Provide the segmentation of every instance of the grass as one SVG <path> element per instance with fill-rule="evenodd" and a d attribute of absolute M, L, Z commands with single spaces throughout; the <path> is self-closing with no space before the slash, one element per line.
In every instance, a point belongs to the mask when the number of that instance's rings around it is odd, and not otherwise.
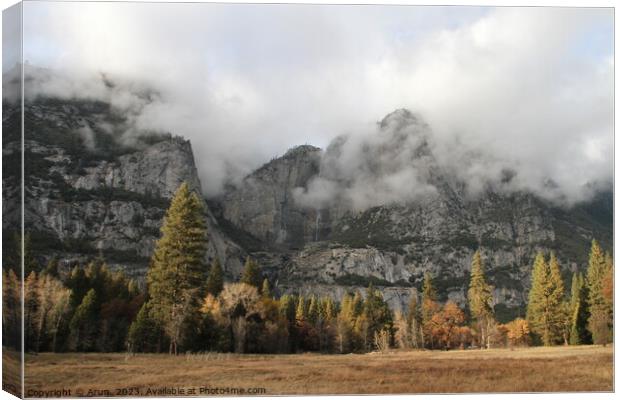
<path fill-rule="evenodd" d="M 87 394 L 89 389 L 97 389 L 99 394 L 108 389 L 110 396 L 118 395 L 121 388 L 137 388 L 143 396 L 148 388 L 232 387 L 237 388 L 266 388 L 266 395 L 301 394 L 349 394 L 424 393 L 511 392 L 603 391 L 613 391 L 613 348 L 594 346 L 534 348 L 452 351 L 395 351 L 387 353 L 336 355 L 305 354 L 289 355 L 258 355 L 208 354 L 173 356 L 159 354 L 131 355 L 121 354 L 43 354 L 26 356 L 26 390 L 41 390 L 72 389 L 72 396 L 78 393 Z"/>

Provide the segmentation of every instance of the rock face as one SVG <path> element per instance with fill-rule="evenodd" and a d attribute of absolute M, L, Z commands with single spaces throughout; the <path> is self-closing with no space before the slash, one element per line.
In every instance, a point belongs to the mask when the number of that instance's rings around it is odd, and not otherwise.
<path fill-rule="evenodd" d="M 339 299 L 346 291 L 362 290 L 371 283 L 382 290 L 391 307 L 402 310 L 421 286 L 424 272 L 430 271 L 441 298 L 464 304 L 472 252 L 481 247 L 489 281 L 494 287 L 497 315 L 502 321 L 523 313 L 532 262 L 536 250 L 554 250 L 558 254 L 567 280 L 573 270 L 584 268 L 591 238 L 595 237 L 607 248 L 612 248 L 613 192 L 600 192 L 591 202 L 567 209 L 558 207 L 530 193 L 489 189 L 475 198 L 466 195 L 464 183 L 440 166 L 434 156 L 429 127 L 417 116 L 405 110 L 398 110 L 379 122 L 376 135 L 356 144 L 350 137 L 339 137 L 324 150 L 307 145 L 296 147 L 251 173 L 238 186 L 230 186 L 220 197 L 205 200 L 209 237 L 209 259 L 220 258 L 228 279 L 238 279 L 246 254 L 256 258 L 278 293 L 323 294 Z M 190 143 L 181 138 L 144 131 L 127 136 L 125 120 L 106 103 L 83 100 L 36 99 L 25 105 L 25 221 L 35 254 L 44 260 L 57 255 L 67 264 L 101 255 L 112 265 L 138 277 L 144 276 L 169 200 L 183 180 L 199 193 L 201 188 Z M 19 109 L 4 104 L 3 164 L 4 238 L 9 238 L 19 225 L 19 202 L 12 201 L 19 191 L 20 153 Z M 376 204 L 377 196 L 387 194 L 389 201 Z M 349 154 L 352 145 L 359 150 L 354 157 Z M 379 186 L 385 193 L 369 190 Z"/>
<path fill-rule="evenodd" d="M 284 156 L 266 164 L 245 178 L 237 190 L 228 190 L 219 202 L 226 205 L 223 209 L 223 218 L 240 227 L 266 244 L 279 248 L 301 248 L 305 243 L 315 240 L 316 234 L 316 218 L 313 211 L 303 208 L 296 204 L 293 198 L 293 189 L 306 186 L 310 178 L 318 174 L 320 165 L 321 149 L 306 145 L 291 149 Z"/>
<path fill-rule="evenodd" d="M 255 257 L 265 260 L 264 265 L 279 265 L 267 268 L 273 280 L 284 291 L 305 293 L 312 289 L 338 296 L 345 290 L 361 289 L 371 283 L 381 288 L 394 307 L 399 308 L 408 301 L 408 296 L 421 286 L 424 272 L 430 270 L 441 297 L 465 305 L 469 269 L 473 252 L 480 247 L 486 263 L 488 279 L 493 286 L 498 317 L 504 320 L 522 314 L 529 287 L 531 267 L 536 250 L 555 251 L 560 258 L 567 281 L 572 271 L 585 268 L 590 241 L 595 237 L 611 248 L 613 209 L 611 192 L 600 193 L 592 202 L 567 209 L 558 207 L 530 193 L 501 191 L 490 188 L 474 199 L 465 193 L 465 184 L 440 167 L 433 155 L 428 128 L 415 114 L 399 109 L 382 120 L 378 127 L 379 145 L 374 146 L 364 143 L 358 158 L 343 166 L 336 158 L 342 158 L 348 138 L 337 138 L 324 152 L 305 146 L 291 150 L 284 157 L 273 160 L 246 178 L 239 187 L 230 187 L 221 200 L 219 218 L 250 234 L 263 245 L 253 245 L 261 250 Z M 396 168 L 389 158 L 406 157 L 405 164 L 416 166 L 417 185 L 424 188 L 407 201 L 395 201 L 355 211 L 355 200 L 348 195 L 354 190 L 372 198 L 359 184 L 358 178 L 342 170 L 357 162 L 356 173 L 366 177 L 361 182 L 381 183 L 384 176 Z M 327 176 L 339 189 L 330 201 L 311 202 L 312 187 Z M 263 254 L 268 247 L 271 255 Z M 287 255 L 278 259 L 274 254 Z M 298 193 L 309 194 L 305 199 Z"/>
<path fill-rule="evenodd" d="M 68 264 L 75 260 L 84 260 L 101 254 L 113 266 L 119 267 L 136 276 L 143 276 L 156 242 L 165 212 L 174 193 L 182 182 L 187 182 L 196 193 L 202 192 L 189 141 L 168 135 L 149 135 L 128 145 L 117 146 L 116 141 L 108 143 L 110 132 L 97 132 L 97 122 L 113 118 L 112 110 L 105 105 L 86 101 L 59 104 L 49 99 L 27 103 L 25 110 L 26 119 L 24 148 L 25 156 L 25 229 L 31 237 L 36 255 L 44 259 L 57 255 Z M 216 220 L 207 207 L 206 217 L 209 234 L 208 260 L 218 257 L 231 273 L 240 271 L 245 252 L 221 233 Z M 5 158 L 10 159 L 19 156 L 19 140 L 14 140 L 4 145 Z M 82 134 L 86 128 L 92 133 L 89 145 Z M 5 219 L 16 218 L 13 211 L 5 210 Z M 18 117 L 18 113 L 10 113 L 7 121 Z M 11 184 L 2 190 L 13 190 Z"/>

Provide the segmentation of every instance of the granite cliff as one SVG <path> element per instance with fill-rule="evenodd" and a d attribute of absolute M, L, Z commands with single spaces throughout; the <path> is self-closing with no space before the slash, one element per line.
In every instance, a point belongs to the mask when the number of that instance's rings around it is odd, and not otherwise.
<path fill-rule="evenodd" d="M 560 258 L 566 279 L 573 270 L 584 269 L 589 243 L 594 236 L 609 250 L 612 242 L 613 196 L 610 190 L 599 192 L 591 201 L 562 208 L 532 193 L 489 187 L 473 198 L 467 193 L 465 184 L 440 165 L 433 152 L 431 130 L 418 115 L 399 109 L 377 124 L 378 146 L 362 145 L 362 156 L 355 158 L 355 175 L 338 163 L 350 138 L 338 137 L 324 150 L 308 145 L 296 147 L 252 172 L 237 185 L 229 185 L 220 196 L 205 200 L 209 235 L 209 260 L 218 257 L 224 264 L 228 280 L 238 278 L 244 258 L 249 254 L 258 260 L 278 292 L 324 293 L 338 298 L 346 291 L 362 288 L 372 283 L 381 289 L 393 308 L 403 308 L 421 283 L 424 272 L 431 271 L 442 298 L 464 303 L 472 253 L 481 247 L 487 266 L 488 278 L 493 285 L 497 312 L 502 320 L 523 313 L 533 256 L 537 250 L 555 250 Z M 43 261 L 58 255 L 66 266 L 101 255 L 113 266 L 139 277 L 144 276 L 169 199 L 180 183 L 186 180 L 197 193 L 202 189 L 189 140 L 158 132 L 134 132 L 130 138 L 124 136 L 126 120 L 108 104 L 100 101 L 39 98 L 25 103 L 25 222 L 35 254 Z M 10 201 L 18 189 L 20 160 L 19 109 L 9 104 L 4 105 L 3 165 L 4 231 L 6 239 L 19 221 L 18 204 Z M 385 177 L 399 173 L 396 162 L 414 166 L 413 174 L 404 176 L 410 184 L 404 199 Z M 392 197 L 376 205 L 375 193 L 367 192 L 368 182 L 383 184 Z M 332 189 L 330 197 L 314 196 L 317 187 Z"/>

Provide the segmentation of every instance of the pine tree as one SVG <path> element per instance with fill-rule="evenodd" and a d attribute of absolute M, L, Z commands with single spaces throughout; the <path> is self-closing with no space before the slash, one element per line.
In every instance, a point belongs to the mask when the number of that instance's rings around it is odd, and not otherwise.
<path fill-rule="evenodd" d="M 43 273 L 52 277 L 57 278 L 59 277 L 59 270 L 58 272 L 59 265 L 59 261 L 57 257 L 53 257 L 48 263 Z"/>
<path fill-rule="evenodd" d="M 260 290 L 263 281 L 263 277 L 259 267 L 257 263 L 252 259 L 248 256 L 246 260 L 244 268 L 240 282 L 253 286 Z"/>
<path fill-rule="evenodd" d="M 605 299 L 603 288 L 605 275 L 611 267 L 610 263 L 606 261 L 605 257 L 597 241 L 593 239 L 591 248 L 587 273 L 588 299 L 589 312 L 588 325 L 594 344 L 607 344 L 611 339 L 612 311 L 610 306 L 610 302 Z"/>
<path fill-rule="evenodd" d="M 69 279 L 67 283 L 68 288 L 71 289 L 70 304 L 72 308 L 78 307 L 88 290 L 89 283 L 85 273 L 84 269 L 79 267 L 80 266 L 75 266 L 72 271 Z"/>
<path fill-rule="evenodd" d="M 493 321 L 492 291 L 490 286 L 486 283 L 484 275 L 484 268 L 479 250 L 477 250 L 472 259 L 470 279 L 468 294 L 469 307 L 472 315 L 477 321 L 481 337 L 480 340 L 481 346 L 479 348 L 490 347 L 490 328 Z"/>
<path fill-rule="evenodd" d="M 366 298 L 364 302 L 364 308 L 362 316 L 362 320 L 367 324 L 362 332 L 367 336 L 364 342 L 369 350 L 374 341 L 375 334 L 386 332 L 390 337 L 390 341 L 393 334 L 393 326 L 392 313 L 388 305 L 385 301 L 381 292 L 375 289 L 371 283 L 368 288 Z"/>
<path fill-rule="evenodd" d="M 161 323 L 170 340 L 170 352 L 176 354 L 178 345 L 183 338 L 186 322 L 199 317 L 199 300 L 204 297 L 201 291 L 206 273 L 204 263 L 207 239 L 203 205 L 197 194 L 190 191 L 188 184 L 184 182 L 176 192 L 164 219 L 161 238 L 157 242 L 147 278 L 151 309 L 154 317 Z"/>
<path fill-rule="evenodd" d="M 206 285 L 206 293 L 211 294 L 216 297 L 220 294 L 223 289 L 224 285 L 223 272 L 221 265 L 217 257 L 210 268 L 209 274 Z"/>
<path fill-rule="evenodd" d="M 272 295 L 268 279 L 265 278 L 262 283 L 262 286 L 261 293 L 264 298 L 270 298 L 273 296 Z"/>
<path fill-rule="evenodd" d="M 90 289 L 84 297 L 81 303 L 76 310 L 69 324 L 73 341 L 72 349 L 76 351 L 91 351 L 95 350 L 96 341 L 99 331 L 99 324 L 98 311 L 99 311 L 97 294 L 94 289 Z"/>
<path fill-rule="evenodd" d="M 421 329 L 421 318 L 418 303 L 417 293 L 413 292 L 411 295 L 408 307 L 406 323 L 409 331 L 408 339 L 410 343 L 413 348 L 417 348 L 421 347 L 420 339 Z"/>
<path fill-rule="evenodd" d="M 151 351 L 155 350 L 154 344 L 157 342 L 158 334 L 158 328 L 156 322 L 150 317 L 149 303 L 144 303 L 140 309 L 135 320 L 131 325 L 128 331 L 127 340 L 128 350 L 130 353 Z"/>
<path fill-rule="evenodd" d="M 292 296 L 288 295 L 284 295 L 280 298 L 279 305 L 279 311 L 280 315 L 286 319 L 288 323 L 288 330 L 289 334 L 288 341 L 289 343 L 288 350 L 292 352 L 296 351 L 298 344 L 298 335 L 296 327 L 296 322 L 295 318 L 296 314 L 296 301 Z"/>
<path fill-rule="evenodd" d="M 527 314 L 527 319 L 532 332 L 540 336 L 544 345 L 549 346 L 555 343 L 561 338 L 564 322 L 563 302 L 564 291 L 559 266 L 556 257 L 552 254 L 548 264 L 540 251 L 536 256 L 532 274 L 532 283 L 529 295 Z"/>
<path fill-rule="evenodd" d="M 434 287 L 432 283 L 432 278 L 430 272 L 429 273 L 428 271 L 424 273 L 424 277 L 422 293 L 423 300 L 429 300 L 436 301 L 437 299 L 437 295 Z"/>
<path fill-rule="evenodd" d="M 422 345 L 429 345 L 430 349 L 434 347 L 434 344 L 432 332 L 432 319 L 435 314 L 440 311 L 440 307 L 436 300 L 436 292 L 433 286 L 430 273 L 427 271 L 424 275 L 424 280 L 422 292 L 422 303 L 421 307 L 422 327 Z"/>
<path fill-rule="evenodd" d="M 588 333 L 586 329 L 588 315 L 587 312 L 587 304 L 586 289 L 583 276 L 581 273 L 574 273 L 572 278 L 571 291 L 571 297 L 569 310 L 571 315 L 571 323 L 569 344 L 574 345 L 584 344 L 589 342 Z"/>
<path fill-rule="evenodd" d="M 553 330 L 555 338 L 561 338 L 566 346 L 568 343 L 568 336 L 567 321 L 569 320 L 568 309 L 568 304 L 565 298 L 564 282 L 563 281 L 559 262 L 554 252 L 551 252 L 549 263 L 549 268 L 552 288 L 550 296 L 551 300 L 549 303 L 556 306 L 552 309 L 552 318 Z"/>

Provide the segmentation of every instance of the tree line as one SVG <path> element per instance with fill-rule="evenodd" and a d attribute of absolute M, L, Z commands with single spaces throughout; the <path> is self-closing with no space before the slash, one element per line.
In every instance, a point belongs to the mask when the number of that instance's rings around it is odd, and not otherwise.
<path fill-rule="evenodd" d="M 612 339 L 613 303 L 613 262 L 610 254 L 604 254 L 597 242 L 593 240 L 586 274 L 573 273 L 570 294 L 566 294 L 557 256 L 552 253 L 546 258 L 542 251 L 535 256 L 526 315 L 504 324 L 497 322 L 494 311 L 493 288 L 487 282 L 481 252 L 477 250 L 472 258 L 466 308 L 462 309 L 455 301 L 439 302 L 431 274 L 425 273 L 421 293 L 413 292 L 406 310 L 393 312 L 379 290 L 370 285 L 366 290 L 345 294 L 339 302 L 328 296 L 286 294 L 276 297 L 256 261 L 247 257 L 240 280 L 236 282 L 224 282 L 224 273 L 218 261 L 206 266 L 207 231 L 202 200 L 183 183 L 175 195 L 166 214 L 146 278 L 146 290 L 142 291 L 121 272 L 111 272 L 102 260 L 96 260 L 85 266 L 76 266 L 64 279 L 58 271 L 58 261 L 52 260 L 41 272 L 34 266 L 24 282 L 25 300 L 24 330 L 26 351 L 94 351 L 167 352 L 171 353 L 208 351 L 250 353 L 284 353 L 310 351 L 337 353 L 383 351 L 393 347 L 426 349 L 487 348 L 498 346 L 577 344 L 608 344 Z M 3 345 L 19 348 L 21 340 L 19 309 L 20 283 L 14 271 L 9 268 L 3 270 Z"/>

